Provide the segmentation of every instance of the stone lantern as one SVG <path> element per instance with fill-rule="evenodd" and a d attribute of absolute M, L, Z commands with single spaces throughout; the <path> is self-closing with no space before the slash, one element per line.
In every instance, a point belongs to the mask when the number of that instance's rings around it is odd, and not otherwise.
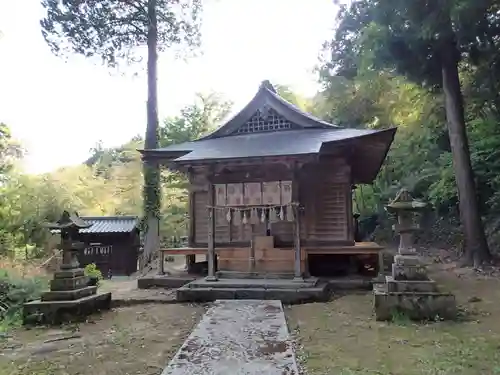
<path fill-rule="evenodd" d="M 456 315 L 456 302 L 453 294 L 439 291 L 438 284 L 427 276 L 427 267 L 416 252 L 413 236 L 420 229 L 415 219 L 415 214 L 427 207 L 426 203 L 413 199 L 407 189 L 401 189 L 393 201 L 386 206 L 387 211 L 396 216 L 397 222 L 393 227 L 400 238 L 398 253 L 395 257 L 392 266 L 392 274 L 374 281 L 373 287 L 374 295 L 374 307 L 376 320 L 390 320 L 396 312 L 405 314 L 410 318 L 415 320 L 440 318 L 441 319 L 453 319 Z"/>
<path fill-rule="evenodd" d="M 427 203 L 413 199 L 408 190 L 403 188 L 399 192 L 393 201 L 392 201 L 386 206 L 386 210 L 390 213 L 397 215 L 397 223 L 393 227 L 396 233 L 400 235 L 399 253 L 403 255 L 408 254 L 412 254 L 415 252 L 413 238 L 414 233 L 420 230 L 419 226 L 415 221 L 415 214 L 421 211 L 427 207 Z"/>
<path fill-rule="evenodd" d="M 77 256 L 79 250 L 83 249 L 86 245 L 82 242 L 74 240 L 77 236 L 80 229 L 87 228 L 93 225 L 87 223 L 79 217 L 76 213 L 72 215 L 65 211 L 64 211 L 61 217 L 57 222 L 46 225 L 49 230 L 57 230 L 60 232 L 61 240 L 61 247 L 63 255 L 62 259 L 62 263 L 60 267 L 61 271 L 67 271 L 74 270 L 73 274 L 84 272 L 80 267 Z"/>
<path fill-rule="evenodd" d="M 427 204 L 423 202 L 413 199 L 408 190 L 403 188 L 398 193 L 394 199 L 386 206 L 386 210 L 390 213 L 395 215 L 397 219 L 397 223 L 393 225 L 394 231 L 398 234 L 400 239 L 399 243 L 398 252 L 394 259 L 393 270 L 393 275 L 394 279 L 402 279 L 418 277 L 420 269 L 420 263 L 419 258 L 416 253 L 414 242 L 414 234 L 421 229 L 415 219 L 416 213 L 421 211 L 426 208 Z M 406 275 L 405 272 L 410 272 L 413 271 L 412 275 Z"/>
<path fill-rule="evenodd" d="M 87 223 L 76 214 L 70 214 L 65 210 L 60 219 L 55 223 L 48 224 L 47 228 L 60 231 L 61 239 L 61 245 L 63 256 L 62 263 L 59 270 L 55 272 L 53 278 L 50 282 L 50 290 L 42 294 L 41 299 L 24 304 L 23 313 L 24 324 L 35 321 L 39 323 L 58 323 L 70 319 L 88 315 L 98 310 L 110 309 L 111 293 L 97 294 L 97 286 L 89 284 L 89 278 L 84 275 L 84 271 L 79 265 L 77 257 L 78 251 L 84 248 L 84 242 L 75 241 L 80 229 L 87 228 L 93 225 Z"/>

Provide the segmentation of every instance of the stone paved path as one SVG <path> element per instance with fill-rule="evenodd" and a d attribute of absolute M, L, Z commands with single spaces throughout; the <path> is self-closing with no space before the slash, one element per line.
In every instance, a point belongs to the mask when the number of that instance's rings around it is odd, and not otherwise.
<path fill-rule="evenodd" d="M 257 300 L 218 300 L 208 311 L 163 372 L 162 375 L 292 375 L 298 375 L 296 362 L 281 302 L 272 300 L 261 301 Z"/>

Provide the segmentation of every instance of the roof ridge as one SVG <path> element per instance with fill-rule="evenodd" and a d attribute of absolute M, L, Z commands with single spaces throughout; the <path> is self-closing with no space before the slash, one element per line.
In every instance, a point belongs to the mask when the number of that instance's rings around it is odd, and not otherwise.
<path fill-rule="evenodd" d="M 138 216 L 130 215 L 125 215 L 121 216 L 116 215 L 112 216 L 80 216 L 81 219 L 86 220 L 121 220 L 119 219 L 126 220 L 139 219 Z"/>
<path fill-rule="evenodd" d="M 266 89 L 276 94 L 277 94 L 277 92 L 275 88 L 271 83 L 269 80 L 263 80 L 260 85 L 259 89 Z"/>

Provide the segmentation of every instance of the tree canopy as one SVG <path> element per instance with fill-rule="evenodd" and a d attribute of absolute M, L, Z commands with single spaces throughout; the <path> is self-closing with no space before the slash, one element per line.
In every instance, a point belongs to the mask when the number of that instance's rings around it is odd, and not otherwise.
<path fill-rule="evenodd" d="M 148 0 L 104 0 L 100 1 L 88 0 L 68 0 L 64 1 L 56 0 L 42 0 L 42 4 L 46 11 L 46 15 L 41 21 L 42 32 L 46 41 L 56 55 L 66 55 L 70 53 L 77 53 L 87 57 L 99 56 L 106 65 L 115 66 L 121 62 L 130 63 L 140 58 L 138 47 L 147 46 L 148 26 Z M 199 29 L 202 4 L 200 0 L 156 0 L 157 28 L 157 44 L 160 51 L 176 45 L 191 46 L 199 46 L 200 38 Z"/>
<path fill-rule="evenodd" d="M 106 0 L 102 1 L 82 0 L 42 0 L 42 4 L 47 11 L 46 16 L 41 22 L 42 32 L 46 41 L 55 54 L 74 52 L 88 57 L 99 56 L 106 65 L 115 66 L 124 61 L 128 63 L 137 59 L 138 47 L 147 46 L 147 122 L 143 146 L 147 149 L 155 149 L 158 145 L 158 132 L 159 126 L 157 96 L 157 70 L 158 52 L 176 45 L 182 45 L 184 52 L 199 44 L 201 0 Z M 160 201 L 160 173 L 157 165 L 146 160 L 144 164 L 144 213 L 143 222 L 146 235 L 143 255 L 141 261 L 141 267 L 151 260 L 153 251 L 158 248 L 157 237 L 159 223 Z"/>
<path fill-rule="evenodd" d="M 22 174 L 16 167 L 13 153 L 11 167 L 3 171 L 4 182 L 0 186 L 0 255 L 25 256 L 26 246 L 30 248 L 29 257 L 36 257 L 48 254 L 49 234 L 43 223 L 57 220 L 63 210 L 75 210 L 82 215 L 135 215 L 140 216 L 143 208 L 142 187 L 143 183 L 141 158 L 137 150 L 143 148 L 143 137 L 137 136 L 121 146 L 114 148 L 106 148 L 99 142 L 91 151 L 91 156 L 80 165 L 61 168 L 52 172 L 39 175 Z M 162 121 L 159 131 L 159 141 L 162 146 L 196 139 L 212 131 L 231 108 L 231 104 L 215 93 L 208 95 L 198 95 L 196 101 L 182 109 L 179 115 L 166 118 Z M 178 238 L 186 234 L 187 196 L 185 190 L 186 182 L 183 176 L 162 169 L 161 178 L 161 193 L 163 197 L 160 213 L 161 221 L 160 225 L 162 242 L 169 244 L 174 237 Z M 0 144 L 2 153 L 6 150 L 8 142 L 5 137 Z M 9 129 L 6 125 L 2 125 L 2 134 L 10 134 Z M 11 137 L 7 139 L 12 144 L 18 145 Z M 15 158 L 21 158 L 22 154 L 15 154 Z"/>
<path fill-rule="evenodd" d="M 434 95 L 444 97 L 445 116 L 448 126 L 448 137 L 458 190 L 460 194 L 459 209 L 465 236 L 465 253 L 467 262 L 481 263 L 491 259 L 481 220 L 466 128 L 466 119 L 459 72 L 468 69 L 476 70 L 485 61 L 491 61 L 498 25 L 497 7 L 490 1 L 469 2 L 464 0 L 418 1 L 405 0 L 396 2 L 368 0 L 359 0 L 343 6 L 339 14 L 339 25 L 333 38 L 326 46 L 330 53 L 321 70 L 323 79 L 329 89 L 347 84 L 364 76 L 368 78 L 369 90 L 384 81 L 376 78 L 382 74 L 401 75 L 410 82 L 414 82 Z M 356 109 L 362 106 L 378 106 L 358 94 L 359 103 L 349 102 Z M 354 122 L 359 124 L 367 121 L 357 111 L 353 112 L 358 115 Z M 386 85 L 385 90 L 391 95 L 391 87 Z M 369 97 L 370 93 L 364 92 L 364 96 Z"/>

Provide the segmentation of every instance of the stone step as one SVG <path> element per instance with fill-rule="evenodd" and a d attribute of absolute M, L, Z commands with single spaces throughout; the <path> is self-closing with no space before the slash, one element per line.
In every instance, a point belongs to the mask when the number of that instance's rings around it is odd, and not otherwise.
<path fill-rule="evenodd" d="M 217 277 L 221 278 L 236 279 L 289 279 L 293 278 L 293 273 L 271 273 L 267 274 L 267 273 L 252 272 L 230 271 L 223 271 L 217 271 Z"/>
<path fill-rule="evenodd" d="M 280 289 L 294 289 L 315 287 L 318 283 L 318 278 L 312 278 L 296 280 L 290 279 L 235 279 L 222 278 L 213 281 L 205 279 L 196 280 L 186 285 L 186 287 L 195 289 L 198 288 L 216 288 L 220 289 L 229 288 L 239 288 Z"/>
<path fill-rule="evenodd" d="M 204 287 L 196 288 L 189 288 L 187 285 L 177 289 L 177 300 L 181 302 L 211 302 L 220 299 L 229 299 L 244 300 L 248 299 L 265 300 L 279 300 L 285 303 L 296 303 L 318 301 L 328 301 L 330 297 L 330 291 L 326 283 L 310 288 L 284 289 L 268 288 L 270 289 L 258 288 L 239 287 L 227 288 Z"/>
<path fill-rule="evenodd" d="M 156 275 L 152 276 L 147 276 L 139 278 L 137 282 L 138 289 L 146 289 L 158 287 L 163 288 L 178 288 L 183 286 L 197 279 L 193 276 L 178 276 Z"/>

